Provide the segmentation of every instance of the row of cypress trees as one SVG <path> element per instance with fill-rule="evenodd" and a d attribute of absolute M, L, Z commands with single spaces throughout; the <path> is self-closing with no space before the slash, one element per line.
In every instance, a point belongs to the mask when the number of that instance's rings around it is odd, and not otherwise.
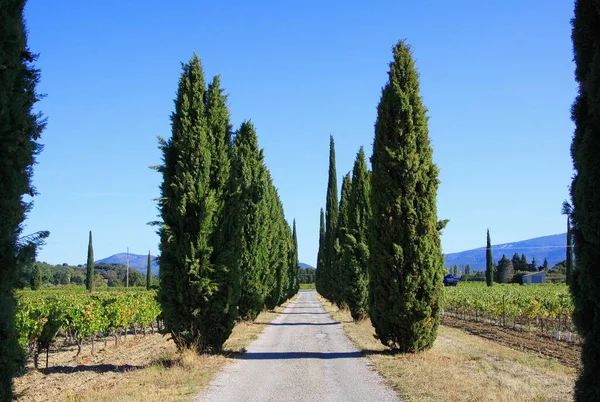
<path fill-rule="evenodd" d="M 334 140 L 330 139 L 329 176 L 325 214 L 321 210 L 321 217 L 316 282 L 318 292 L 340 307 L 347 305 L 355 321 L 369 316 L 375 328 L 377 336 L 384 345 L 401 352 L 413 352 L 431 347 L 436 337 L 442 303 L 443 256 L 441 250 L 440 232 L 448 221 L 437 221 L 436 195 L 438 184 L 438 170 L 433 161 L 428 133 L 426 111 L 420 96 L 418 76 L 410 48 L 403 40 L 393 48 L 393 60 L 389 66 L 388 81 L 382 90 L 375 127 L 375 136 L 371 163 L 373 171 L 368 173 L 364 151 L 361 147 L 356 157 L 352 174 L 344 176 L 339 204 L 337 194 Z"/>
<path fill-rule="evenodd" d="M 285 219 L 281 201 L 265 163 L 254 126 L 247 120 L 233 133 L 225 95 L 218 75 L 206 86 L 201 61 L 196 54 L 183 66 L 172 116 L 172 137 L 167 140 L 159 138 L 164 164 L 154 167 L 162 174 L 161 195 L 157 203 L 162 221 L 157 222 L 160 239 L 160 283 L 158 298 L 162 307 L 164 323 L 179 348 L 193 348 L 199 352 L 218 352 L 230 334 L 237 319 L 254 319 L 265 306 L 272 308 L 282 303 L 299 290 L 299 272 L 295 223 L 292 230 Z"/>

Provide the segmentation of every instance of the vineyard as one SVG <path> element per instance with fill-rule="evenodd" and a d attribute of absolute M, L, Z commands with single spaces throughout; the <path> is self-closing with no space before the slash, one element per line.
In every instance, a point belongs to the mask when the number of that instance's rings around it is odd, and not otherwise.
<path fill-rule="evenodd" d="M 543 335 L 552 336 L 559 340 L 570 342 L 576 342 L 575 330 L 571 318 L 573 308 L 573 303 L 567 286 L 563 284 L 549 284 L 537 286 L 521 286 L 509 284 L 495 284 L 491 287 L 476 283 L 461 283 L 456 287 L 445 287 L 445 314 L 459 318 L 488 323 L 517 330 L 530 331 L 535 331 Z"/>
<path fill-rule="evenodd" d="M 17 306 L 16 323 L 21 345 L 33 355 L 35 368 L 38 368 L 38 356 L 40 351 L 46 350 L 46 367 L 48 363 L 48 350 L 58 336 L 62 336 L 66 343 L 76 344 L 80 355 L 84 341 L 89 341 L 94 353 L 94 340 L 99 337 L 113 336 L 117 345 L 121 335 L 127 336 L 129 330 L 135 334 L 139 331 L 153 330 L 160 312 L 155 292 L 131 288 L 127 291 L 112 290 L 90 294 L 84 291 L 70 290 L 23 291 L 17 293 Z"/>

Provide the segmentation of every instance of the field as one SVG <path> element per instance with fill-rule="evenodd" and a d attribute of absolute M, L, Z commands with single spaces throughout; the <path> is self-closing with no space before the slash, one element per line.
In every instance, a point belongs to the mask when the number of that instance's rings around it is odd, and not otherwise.
<path fill-rule="evenodd" d="M 495 284 L 491 287 L 487 287 L 484 283 L 465 283 L 461 282 L 455 287 L 445 287 L 445 314 L 460 318 L 494 325 L 521 331 L 534 332 L 540 335 L 551 336 L 570 343 L 577 343 L 578 339 L 571 318 L 573 310 L 573 305 L 568 287 L 563 284 L 553 284 L 522 286 L 511 284 Z"/>
<path fill-rule="evenodd" d="M 77 345 L 77 356 L 81 353 L 84 341 L 90 341 L 92 353 L 94 352 L 94 340 L 99 337 L 114 336 L 116 344 L 122 335 L 126 336 L 130 331 L 135 335 L 139 331 L 145 332 L 148 328 L 152 333 L 161 309 L 156 300 L 154 291 L 138 290 L 133 289 L 126 291 L 119 290 L 98 292 L 91 294 L 77 290 L 59 290 L 34 291 L 25 291 L 17 293 L 17 303 L 16 325 L 21 345 L 29 350 L 33 357 L 35 366 L 38 367 L 38 354 L 45 349 L 47 362 L 50 347 L 60 333 L 64 339 L 64 343 Z"/>

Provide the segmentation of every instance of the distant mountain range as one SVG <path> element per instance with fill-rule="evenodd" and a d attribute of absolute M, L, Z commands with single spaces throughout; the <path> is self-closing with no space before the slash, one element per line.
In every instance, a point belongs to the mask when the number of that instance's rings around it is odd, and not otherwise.
<path fill-rule="evenodd" d="M 529 263 L 535 258 L 538 266 L 542 264 L 546 257 L 551 267 L 566 259 L 566 233 L 563 233 L 503 244 L 492 245 L 492 250 L 493 262 L 501 260 L 503 253 L 507 258 L 511 259 L 514 253 L 525 254 Z M 462 265 L 470 264 L 471 268 L 475 270 L 484 270 L 486 259 L 486 247 L 483 247 L 455 253 L 450 253 L 445 255 L 445 266 Z"/>
<path fill-rule="evenodd" d="M 147 266 L 147 255 L 139 255 L 129 253 L 129 267 L 135 269 L 144 274 L 146 274 Z M 106 258 L 95 261 L 95 263 L 99 263 L 118 264 L 127 265 L 127 253 L 119 253 Z M 158 275 L 159 271 L 159 267 L 155 256 L 151 256 L 152 261 L 151 266 L 153 275 Z M 314 268 L 308 264 L 300 262 L 299 264 L 301 269 Z"/>
<path fill-rule="evenodd" d="M 146 275 L 147 265 L 147 255 L 139 255 L 129 253 L 129 267 L 137 270 Z M 127 265 L 127 253 L 119 253 L 106 258 L 95 261 L 95 263 L 99 263 L 118 264 Z M 151 267 L 153 275 L 158 275 L 159 267 L 155 256 L 151 256 Z"/>
<path fill-rule="evenodd" d="M 315 268 L 308 264 L 300 262 L 299 265 L 302 270 L 303 268 L 303 270 L 308 268 L 315 269 Z"/>

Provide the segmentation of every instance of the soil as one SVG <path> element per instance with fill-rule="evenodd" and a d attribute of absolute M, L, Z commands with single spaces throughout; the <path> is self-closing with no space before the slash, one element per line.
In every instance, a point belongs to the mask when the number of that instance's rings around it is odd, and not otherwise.
<path fill-rule="evenodd" d="M 66 396 L 73 396 L 100 383 L 104 386 L 111 383 L 117 383 L 124 373 L 146 367 L 168 352 L 175 350 L 175 345 L 168 337 L 158 334 L 136 335 L 129 334 L 126 341 L 122 336 L 119 345 L 115 346 L 114 337 L 95 341 L 95 352 L 92 356 L 90 344 L 85 345 L 81 354 L 76 358 L 77 346 L 60 347 L 58 351 L 50 349 L 49 358 L 49 369 L 45 368 L 45 352 L 40 354 L 39 371 L 33 370 L 33 360 L 29 361 L 23 373 L 14 380 L 15 393 L 18 401 L 35 401 L 64 400 Z"/>
<path fill-rule="evenodd" d="M 462 329 L 470 333 L 509 347 L 513 349 L 533 353 L 539 356 L 554 359 L 569 367 L 581 368 L 581 349 L 579 344 L 569 343 L 557 340 L 553 337 L 525 332 L 517 331 L 492 325 L 485 323 L 466 320 L 461 319 L 447 315 L 444 315 L 441 320 L 441 324 L 450 327 Z"/>

